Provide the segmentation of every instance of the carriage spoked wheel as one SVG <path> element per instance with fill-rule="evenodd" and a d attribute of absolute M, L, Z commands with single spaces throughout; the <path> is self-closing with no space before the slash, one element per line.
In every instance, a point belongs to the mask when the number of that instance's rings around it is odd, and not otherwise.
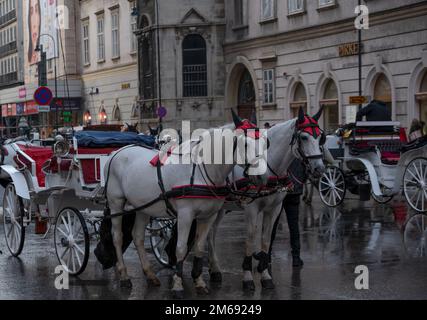
<path fill-rule="evenodd" d="M 6 188 L 4 192 L 3 203 L 3 222 L 6 244 L 12 256 L 17 257 L 19 256 L 23 249 L 25 238 L 25 229 L 24 222 L 25 212 L 23 203 L 22 199 L 16 193 L 15 187 L 13 183 L 9 183 Z"/>
<path fill-rule="evenodd" d="M 381 204 L 385 204 L 389 202 L 393 199 L 393 195 L 388 196 L 382 195 L 384 196 L 376 196 L 371 189 L 371 195 L 374 200 L 378 203 Z M 387 192 L 387 190 L 391 190 L 390 189 L 383 185 L 382 186 L 381 184 L 380 189 L 383 194 Z"/>
<path fill-rule="evenodd" d="M 427 210 L 427 158 L 416 158 L 409 163 L 405 170 L 403 178 L 403 184 L 405 197 L 408 203 L 415 211 L 420 212 L 426 212 Z"/>
<path fill-rule="evenodd" d="M 88 229 L 85 221 L 81 213 L 77 209 L 71 208 L 65 208 L 57 215 L 54 232 L 54 237 L 56 254 L 59 261 L 66 271 L 72 276 L 76 276 L 82 273 L 85 269 L 88 261 L 90 245 Z"/>
<path fill-rule="evenodd" d="M 345 197 L 346 192 L 346 188 L 345 177 L 343 172 L 340 168 L 333 166 L 328 166 L 323 174 L 319 180 L 319 184 L 318 186 L 321 199 L 324 204 L 330 207 L 335 207 L 341 204 Z"/>
<path fill-rule="evenodd" d="M 160 264 L 166 267 L 173 267 L 173 263 L 170 262 L 169 256 L 166 250 L 167 245 L 172 236 L 175 220 L 173 219 L 152 218 L 149 225 L 147 226 L 147 230 L 150 231 L 150 241 L 153 253 Z"/>
<path fill-rule="evenodd" d="M 405 247 L 407 253 L 412 257 L 425 257 L 427 254 L 427 215 L 423 213 L 417 213 L 409 218 L 404 225 L 403 234 L 404 247 Z"/>

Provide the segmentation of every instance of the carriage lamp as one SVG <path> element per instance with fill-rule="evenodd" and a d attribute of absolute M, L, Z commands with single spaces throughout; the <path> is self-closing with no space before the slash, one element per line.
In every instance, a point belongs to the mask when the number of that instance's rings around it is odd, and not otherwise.
<path fill-rule="evenodd" d="M 104 124 L 107 122 L 107 115 L 104 109 L 99 113 L 99 118 L 101 123 Z"/>

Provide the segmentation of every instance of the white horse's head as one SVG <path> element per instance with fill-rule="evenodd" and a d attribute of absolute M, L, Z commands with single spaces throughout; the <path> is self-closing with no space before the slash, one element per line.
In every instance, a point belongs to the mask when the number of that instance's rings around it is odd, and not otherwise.
<path fill-rule="evenodd" d="M 312 117 L 305 114 L 302 108 L 300 108 L 298 117 L 296 121 L 295 130 L 292 142 L 292 148 L 295 156 L 302 161 L 306 165 L 313 175 L 320 177 L 325 169 L 323 161 L 323 154 L 320 147 L 325 143 L 326 137 L 325 135 L 318 125 L 318 121 L 323 111 L 323 106 L 317 114 Z"/>
<path fill-rule="evenodd" d="M 241 120 L 232 109 L 233 119 L 236 129 L 235 131 L 236 135 L 236 139 L 234 148 L 237 158 L 237 165 L 238 165 L 244 168 L 244 175 L 248 178 L 255 184 L 261 184 L 266 183 L 265 178 L 265 174 L 267 170 L 267 155 L 266 151 L 268 146 L 268 142 L 265 136 L 261 134 L 260 129 L 248 120 Z"/>

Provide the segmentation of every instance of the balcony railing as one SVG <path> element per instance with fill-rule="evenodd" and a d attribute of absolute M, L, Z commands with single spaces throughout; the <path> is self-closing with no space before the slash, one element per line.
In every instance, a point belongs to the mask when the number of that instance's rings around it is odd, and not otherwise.
<path fill-rule="evenodd" d="M 11 11 L 4 15 L 0 17 L 0 26 L 1 26 L 16 18 L 16 9 L 12 11 Z"/>
<path fill-rule="evenodd" d="M 15 41 L 16 42 L 11 42 L 5 45 L 0 47 L 0 58 L 9 54 L 17 50 L 17 42 Z"/>
<path fill-rule="evenodd" d="M 7 74 L 3 75 L 0 75 L 0 87 L 6 86 L 17 82 L 18 80 L 18 72 L 14 72 L 12 73 Z"/>

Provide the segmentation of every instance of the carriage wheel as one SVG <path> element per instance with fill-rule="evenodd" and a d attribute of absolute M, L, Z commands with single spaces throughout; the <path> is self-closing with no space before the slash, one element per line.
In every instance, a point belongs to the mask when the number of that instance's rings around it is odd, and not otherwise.
<path fill-rule="evenodd" d="M 422 257 L 426 256 L 427 250 L 427 215 L 418 213 L 410 217 L 407 221 L 404 226 L 403 239 L 405 248 L 408 254 L 413 257 Z"/>
<path fill-rule="evenodd" d="M 159 263 L 166 267 L 173 267 L 172 263 L 169 260 L 168 254 L 165 249 L 168 243 L 172 236 L 172 230 L 176 220 L 166 219 L 159 219 L 153 218 L 147 228 L 150 232 L 150 241 L 153 252 L 155 256 Z"/>
<path fill-rule="evenodd" d="M 86 267 L 89 256 L 89 246 L 90 248 L 88 228 L 85 221 L 81 213 L 77 209 L 71 208 L 64 208 L 57 216 L 55 225 L 54 236 L 56 254 L 58 259 L 61 264 L 70 275 L 76 276 L 82 273 Z"/>
<path fill-rule="evenodd" d="M 23 249 L 25 238 L 25 232 L 24 221 L 25 213 L 22 199 L 16 194 L 15 187 L 13 183 L 9 183 L 6 188 L 4 192 L 3 203 L 3 223 L 6 242 L 8 248 L 13 257 L 18 257 Z"/>
<path fill-rule="evenodd" d="M 343 202 L 345 195 L 346 191 L 346 187 L 344 174 L 340 168 L 333 166 L 329 166 L 320 178 L 318 187 L 321 199 L 324 204 L 330 207 L 335 207 L 339 205 Z"/>
<path fill-rule="evenodd" d="M 405 197 L 408 203 L 415 211 L 420 212 L 427 212 L 427 206 L 426 204 L 427 200 L 427 158 L 416 158 L 409 163 L 405 170 L 403 178 L 403 184 Z"/>
<path fill-rule="evenodd" d="M 385 204 L 389 202 L 393 199 L 393 195 L 389 196 L 376 196 L 371 189 L 371 195 L 374 200 L 378 203 L 381 204 Z M 383 185 L 381 185 L 380 188 L 381 192 L 384 194 L 386 190 L 391 190 Z"/>

